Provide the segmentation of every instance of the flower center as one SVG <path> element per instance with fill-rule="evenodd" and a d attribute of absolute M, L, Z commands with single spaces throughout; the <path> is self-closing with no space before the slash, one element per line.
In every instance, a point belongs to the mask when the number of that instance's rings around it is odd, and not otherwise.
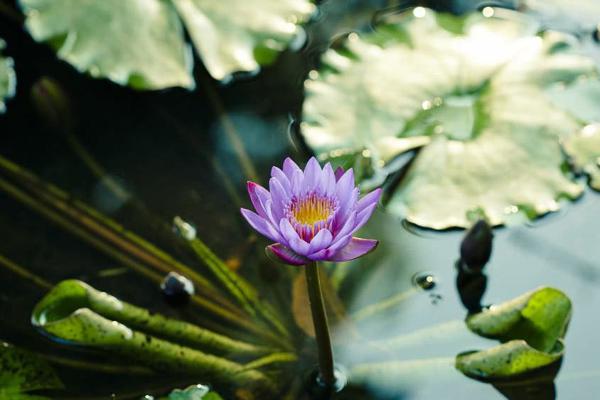
<path fill-rule="evenodd" d="M 324 222 L 334 213 L 336 204 L 334 200 L 329 198 L 320 196 L 315 193 L 311 193 L 306 196 L 299 199 L 293 198 L 289 209 L 291 215 L 297 223 L 309 226 L 313 226 L 319 222 Z"/>

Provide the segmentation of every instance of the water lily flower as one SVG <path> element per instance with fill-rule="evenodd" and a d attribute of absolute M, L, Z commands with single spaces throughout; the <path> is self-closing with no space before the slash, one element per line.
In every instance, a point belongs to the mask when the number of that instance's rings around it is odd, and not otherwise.
<path fill-rule="evenodd" d="M 366 254 L 377 246 L 378 241 L 353 237 L 354 233 L 366 223 L 371 216 L 381 195 L 381 189 L 376 189 L 359 199 L 359 190 L 355 184 L 353 170 L 344 171 L 340 168 L 334 172 L 332 167 L 328 162 L 322 169 L 314 156 L 308 162 L 303 172 L 289 157 L 284 161 L 283 168 L 272 167 L 268 190 L 253 182 L 248 182 L 248 192 L 256 212 L 241 208 L 243 216 L 255 230 L 276 243 L 266 248 L 284 262 L 293 265 L 303 265 L 318 261 L 348 261 Z"/>

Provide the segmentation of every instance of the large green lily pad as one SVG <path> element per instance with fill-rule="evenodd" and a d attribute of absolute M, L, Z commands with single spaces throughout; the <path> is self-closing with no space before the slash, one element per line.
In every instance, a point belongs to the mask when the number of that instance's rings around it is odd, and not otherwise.
<path fill-rule="evenodd" d="M 587 174 L 590 180 L 590 186 L 596 190 L 600 190 L 600 124 L 593 124 L 585 127 L 577 134 L 566 139 L 563 144 L 565 150 L 570 156 L 574 166 Z"/>
<path fill-rule="evenodd" d="M 309 0 L 256 1 L 228 0 L 215 1 L 205 0 L 82 0 L 75 2 L 68 0 L 21 0 L 20 4 L 26 16 L 26 26 L 35 40 L 49 43 L 57 52 L 58 56 L 78 69 L 95 77 L 105 77 L 117 83 L 141 89 L 158 89 L 174 86 L 193 88 L 191 47 L 184 40 L 184 25 L 192 38 L 198 53 L 211 75 L 217 79 L 222 79 L 236 71 L 251 71 L 273 60 L 275 54 L 287 46 L 299 31 L 297 24 L 303 22 L 315 9 Z"/>
<path fill-rule="evenodd" d="M 545 287 L 524 294 L 514 299 L 469 316 L 466 321 L 469 329 L 481 336 L 499 340 L 503 343 L 487 350 L 463 352 L 456 357 L 456 368 L 468 376 L 478 379 L 501 379 L 535 372 L 557 363 L 564 353 L 564 345 L 562 340 L 567 330 L 571 314 L 571 303 L 568 297 L 557 289 Z"/>
<path fill-rule="evenodd" d="M 15 74 L 14 72 L 12 59 L 2 57 L 1 52 L 5 46 L 5 42 L 0 38 L 0 113 L 4 112 L 6 108 L 4 101 L 14 95 L 16 80 Z"/>
<path fill-rule="evenodd" d="M 44 398 L 26 393 L 33 391 L 44 389 L 59 389 L 63 387 L 61 382 L 50 365 L 40 357 L 6 343 L 0 343 L 0 400 L 27 400 L 42 399 Z"/>
<path fill-rule="evenodd" d="M 591 60 L 577 53 L 575 41 L 569 36 L 553 32 L 538 33 L 539 26 L 533 19 L 517 12 L 487 8 L 485 12 L 456 18 L 418 7 L 411 13 L 393 17 L 368 34 L 350 34 L 344 42 L 324 54 L 320 70 L 313 72 L 305 83 L 306 92 L 301 129 L 307 143 L 321 158 L 358 167 L 365 188 L 374 187 L 399 169 L 394 162 L 401 153 L 421 148 L 391 194 L 387 210 L 416 224 L 437 229 L 471 226 L 471 216 L 484 214 L 492 225 L 505 224 L 514 213 L 521 212 L 533 217 L 557 210 L 561 198 L 575 199 L 583 189 L 564 168 L 565 160 L 559 141 L 570 136 L 590 122 L 556 99 L 556 90 L 574 85 L 586 87 L 575 96 L 587 104 L 600 93 L 597 68 Z"/>

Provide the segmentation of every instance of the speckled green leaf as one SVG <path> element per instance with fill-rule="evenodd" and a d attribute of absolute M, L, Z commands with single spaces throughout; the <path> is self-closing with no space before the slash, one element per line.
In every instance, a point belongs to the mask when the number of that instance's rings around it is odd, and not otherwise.
<path fill-rule="evenodd" d="M 117 83 L 141 89 L 159 89 L 175 86 L 193 88 L 195 84 L 192 75 L 192 47 L 185 41 L 183 23 L 189 33 L 198 53 L 210 74 L 219 81 L 238 71 L 255 71 L 262 65 L 270 63 L 299 33 L 298 23 L 305 21 L 314 10 L 314 5 L 308 0 L 256 0 L 252 1 L 240 0 L 101 0 L 19 0 L 26 17 L 26 26 L 35 40 L 49 43 L 57 52 L 58 56 L 78 69 L 95 77 L 105 77 Z"/>
<path fill-rule="evenodd" d="M 106 293 L 97 291 L 84 283 L 76 280 L 68 280 L 60 283 L 39 302 L 34 309 L 31 322 L 48 336 L 57 339 L 62 343 L 95 348 L 125 357 L 155 370 L 172 373 L 195 375 L 230 385 L 247 386 L 268 392 L 273 391 L 273 383 L 263 374 L 255 369 L 247 368 L 243 365 L 185 345 L 211 346 L 216 343 L 212 341 L 217 336 L 217 348 L 221 348 L 223 343 L 233 343 L 232 353 L 236 353 L 235 346 L 252 347 L 254 346 L 219 335 L 180 321 L 169 319 L 125 303 Z M 194 331 L 200 341 L 192 339 L 187 335 L 194 336 Z"/>
<path fill-rule="evenodd" d="M 522 295 L 514 299 L 492 307 L 479 313 L 468 316 L 466 322 L 469 329 L 482 336 L 499 340 L 504 343 L 498 346 L 485 350 L 465 352 L 458 355 L 456 359 L 456 368 L 468 376 L 479 379 L 505 378 L 535 371 L 559 361 L 564 352 L 564 345 L 562 341 L 567 329 L 571 314 L 571 303 L 568 297 L 559 290 L 551 288 L 541 288 Z"/>
<path fill-rule="evenodd" d="M 15 73 L 13 67 L 13 62 L 11 58 L 2 57 L 1 51 L 4 49 L 5 45 L 4 41 L 0 38 L 0 113 L 4 113 L 6 109 L 5 100 L 13 96 L 15 91 L 16 82 L 16 78 Z"/>
<path fill-rule="evenodd" d="M 522 340 L 513 340 L 486 350 L 471 352 L 467 352 L 459 354 L 456 359 L 456 368 L 468 376 L 476 379 L 489 380 L 516 377 L 528 373 L 540 370 L 542 368 L 547 367 L 556 362 L 562 357 L 564 350 L 562 341 L 558 341 L 555 347 L 549 352 L 543 352 L 535 349 L 528 345 L 526 341 Z"/>
<path fill-rule="evenodd" d="M 217 354 L 253 356 L 268 354 L 271 349 L 235 340 L 189 323 L 165 317 L 161 315 L 122 301 L 107 293 L 99 291 L 81 281 L 75 280 L 66 280 L 55 286 L 34 308 L 32 316 L 32 323 L 36 326 L 42 328 L 46 333 L 64 340 L 70 340 L 76 342 L 98 341 L 95 330 L 90 331 L 95 337 L 91 339 L 84 336 L 85 331 L 81 324 L 85 323 L 100 326 L 107 320 L 119 321 L 120 325 L 115 322 L 115 332 L 123 331 L 123 327 L 142 330 L 146 333 L 162 337 L 183 344 Z M 128 335 L 122 332 L 116 338 Z M 107 334 L 114 330 L 107 330 Z"/>
<path fill-rule="evenodd" d="M 567 329 L 571 314 L 571 302 L 565 294 L 555 288 L 542 288 L 526 293 L 512 300 L 493 306 L 489 309 L 476 314 L 470 315 L 467 319 L 467 327 L 479 335 L 504 341 L 515 339 L 524 339 L 534 348 L 547 352 L 553 349 L 557 340 L 563 337 Z"/>
<path fill-rule="evenodd" d="M 302 132 L 308 145 L 323 159 L 343 160 L 346 165 L 359 165 L 364 188 L 376 186 L 397 169 L 394 161 L 398 155 L 415 148 L 421 148 L 391 195 L 387 208 L 389 212 L 406 218 L 416 224 L 437 229 L 471 226 L 470 215 L 483 213 L 492 225 L 504 224 L 519 210 L 531 218 L 558 209 L 560 198 L 577 198 L 583 190 L 563 168 L 565 158 L 558 142 L 580 130 L 593 115 L 574 112 L 578 105 L 566 107 L 560 93 L 553 97 L 553 89 L 578 86 L 577 94 L 583 109 L 594 102 L 598 74 L 594 63 L 578 53 L 573 38 L 554 32 L 537 33 L 539 27 L 533 19 L 519 13 L 497 9 L 486 17 L 478 12 L 461 18 L 438 14 L 418 7 L 412 14 L 405 14 L 379 26 L 375 32 L 360 35 L 352 34 L 341 45 L 325 53 L 321 69 L 311 73 L 305 84 L 306 98 L 303 109 Z"/>
<path fill-rule="evenodd" d="M 306 20 L 313 12 L 316 7 L 308 0 L 197 0 L 172 0 L 189 32 L 198 54 L 209 72 L 215 78 L 221 80 L 238 71 L 255 71 L 262 65 L 272 62 L 277 54 L 288 46 L 300 31 L 297 24 Z"/>
<path fill-rule="evenodd" d="M 577 134 L 569 137 L 564 141 L 563 146 L 566 152 L 571 158 L 572 162 L 576 168 L 580 169 L 588 175 L 590 180 L 590 186 L 596 190 L 600 190 L 600 124 L 592 124 L 585 127 Z"/>
<path fill-rule="evenodd" d="M 63 387 L 61 382 L 50 365 L 44 360 L 36 355 L 20 349 L 6 343 L 0 343 L 0 400 L 43 399 L 42 397 L 26 394 L 28 392 L 43 389 L 59 389 Z"/>

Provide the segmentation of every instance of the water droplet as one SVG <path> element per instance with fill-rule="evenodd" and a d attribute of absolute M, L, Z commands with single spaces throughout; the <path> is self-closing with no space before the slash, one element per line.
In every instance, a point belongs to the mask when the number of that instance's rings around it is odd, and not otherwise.
<path fill-rule="evenodd" d="M 494 16 L 494 10 L 492 7 L 488 6 L 482 9 L 482 15 L 487 18 L 490 18 Z"/>
<path fill-rule="evenodd" d="M 177 306 L 185 304 L 189 301 L 189 299 L 195 292 L 194 286 L 191 280 L 181 275 L 171 271 L 163 280 L 160 286 L 164 297 L 167 302 L 172 305 Z"/>
<path fill-rule="evenodd" d="M 368 158 L 371 157 L 371 151 L 368 149 L 364 149 L 361 154 L 364 158 Z"/>
<path fill-rule="evenodd" d="M 309 78 L 313 80 L 316 80 L 319 76 L 319 72 L 316 70 L 311 70 L 308 74 Z"/>
<path fill-rule="evenodd" d="M 433 274 L 425 272 L 419 272 L 412 276 L 412 284 L 424 290 L 432 290 L 437 284 L 437 278 Z"/>
<path fill-rule="evenodd" d="M 421 108 L 426 111 L 426 110 L 430 110 L 432 107 L 432 102 L 428 100 L 426 100 L 421 103 Z"/>
<path fill-rule="evenodd" d="M 415 7 L 413 10 L 413 15 L 417 18 L 422 18 L 426 16 L 427 10 L 423 7 L 422 7 L 418 6 L 420 7 Z"/>
<path fill-rule="evenodd" d="M 359 38 L 358 34 L 354 32 L 350 32 L 352 33 L 348 34 L 347 38 L 349 42 L 354 42 L 358 40 Z"/>

